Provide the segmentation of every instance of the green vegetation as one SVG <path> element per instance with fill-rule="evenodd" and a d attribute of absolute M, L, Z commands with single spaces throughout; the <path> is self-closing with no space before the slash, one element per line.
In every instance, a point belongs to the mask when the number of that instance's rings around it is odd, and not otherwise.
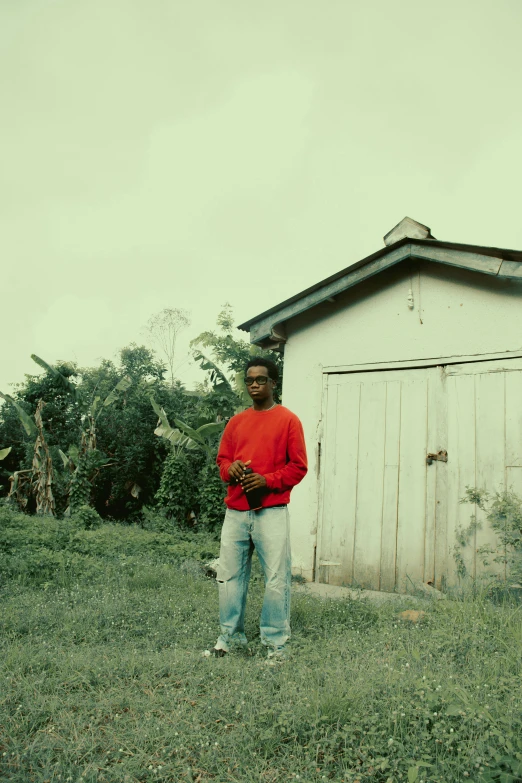
<path fill-rule="evenodd" d="M 481 589 L 492 597 L 501 597 L 507 593 L 520 597 L 522 585 L 522 498 L 510 489 L 503 488 L 494 492 L 493 496 L 485 490 L 467 486 L 465 497 L 461 499 L 461 503 L 474 505 L 483 512 L 483 517 L 492 530 L 496 533 L 497 543 L 495 547 L 487 545 L 476 548 L 476 552 L 485 568 L 480 579 L 472 580 L 466 566 L 466 559 L 471 559 L 470 549 L 475 549 L 475 533 L 480 528 L 482 523 L 477 517 L 475 508 L 470 517 L 470 523 L 467 528 L 457 530 L 457 543 L 453 550 L 459 576 L 463 583 L 471 581 L 473 589 Z"/>
<path fill-rule="evenodd" d="M 219 631 L 216 582 L 206 577 L 201 564 L 218 553 L 218 540 L 208 533 L 182 532 L 148 509 L 143 515 L 148 531 L 135 525 L 101 524 L 84 512 L 63 520 L 17 514 L 0 507 L 0 572 L 2 576 L 0 626 L 0 779 L 14 783 L 129 783 L 195 781 L 220 783 L 285 781 L 363 783 L 492 781 L 515 783 L 522 777 L 522 705 L 520 687 L 522 627 L 519 606 L 478 600 L 425 602 L 425 619 L 417 624 L 400 621 L 398 613 L 407 607 L 419 607 L 419 599 L 376 606 L 361 600 L 323 601 L 297 591 L 293 597 L 291 655 L 287 662 L 270 668 L 256 634 L 264 582 L 255 563 L 246 620 L 251 651 L 215 660 L 201 654 L 213 644 Z"/>
<path fill-rule="evenodd" d="M 81 506 L 91 505 L 102 519 L 133 522 L 141 519 L 144 508 L 152 508 L 181 528 L 194 527 L 212 529 L 222 520 L 225 489 L 214 463 L 220 435 L 228 418 L 251 403 L 242 382 L 244 365 L 253 352 L 272 357 L 283 371 L 282 355 L 261 350 L 234 336 L 234 325 L 230 305 L 225 305 L 217 317 L 217 332 L 204 332 L 192 341 L 193 353 L 207 379 L 190 392 L 173 376 L 177 333 L 190 323 L 186 311 L 167 309 L 150 319 L 148 331 L 164 353 L 171 372 L 169 381 L 165 380 L 166 367 L 149 348 L 133 344 L 121 350 L 118 362 L 103 360 L 98 367 L 84 368 L 62 361 L 53 366 L 33 354 L 34 360 L 46 374 L 26 377 L 11 395 L 0 393 L 5 402 L 0 409 L 0 497 L 8 497 L 15 508 L 31 513 L 61 516 Z"/>
<path fill-rule="evenodd" d="M 425 602 L 422 622 L 401 620 L 400 610 L 418 607 L 420 598 L 377 606 L 362 600 L 322 601 L 297 590 L 292 603 L 292 637 L 289 660 L 271 667 L 258 640 L 257 625 L 263 597 L 263 581 L 258 562 L 254 564 L 247 619 L 250 650 L 218 660 L 204 654 L 218 636 L 217 587 L 204 564 L 218 555 L 224 491 L 214 460 L 225 420 L 249 403 L 241 383 L 243 366 L 256 348 L 234 337 L 230 307 L 218 314 L 218 332 L 205 332 L 191 342 L 207 380 L 190 393 L 174 377 L 176 333 L 188 320 L 183 311 L 164 311 L 168 319 L 153 322 L 172 373 L 167 383 L 164 366 L 147 347 L 132 345 L 120 351 L 119 361 L 84 369 L 63 361 L 53 366 L 34 356 L 46 374 L 26 377 L 0 409 L 0 504 L 0 538 L 0 779 L 17 783 L 263 782 L 298 781 L 305 783 L 458 783 L 469 780 L 485 783 L 522 782 L 521 607 L 504 582 L 520 578 L 522 501 L 511 493 L 488 494 L 469 487 L 463 502 L 476 503 L 499 536 L 499 550 L 479 552 L 488 564 L 503 567 L 503 576 L 459 592 L 459 600 Z M 474 518 L 454 552 L 465 585 L 466 550 L 478 525 Z M 282 356 L 261 351 L 276 360 L 282 373 Z"/>

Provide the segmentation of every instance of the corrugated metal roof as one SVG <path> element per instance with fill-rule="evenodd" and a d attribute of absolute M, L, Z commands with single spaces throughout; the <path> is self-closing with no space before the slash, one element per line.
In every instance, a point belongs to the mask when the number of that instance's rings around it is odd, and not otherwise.
<path fill-rule="evenodd" d="M 522 263 L 522 251 L 499 248 L 448 242 L 431 239 L 413 239 L 405 237 L 391 246 L 386 246 L 367 257 L 352 264 L 331 276 L 319 282 L 271 308 L 241 324 L 238 328 L 248 332 L 253 324 L 264 319 L 314 292 L 372 261 L 384 256 L 391 251 L 409 243 L 426 246 L 463 252 L 477 253 L 507 261 Z"/>

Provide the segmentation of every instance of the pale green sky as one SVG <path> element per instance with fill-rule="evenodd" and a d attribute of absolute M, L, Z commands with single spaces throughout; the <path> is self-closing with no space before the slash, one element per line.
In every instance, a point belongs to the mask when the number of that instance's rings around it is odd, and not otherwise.
<path fill-rule="evenodd" d="M 221 304 L 229 299 L 240 323 L 382 247 L 382 236 L 406 215 L 430 226 L 437 239 L 522 249 L 521 195 L 522 169 L 521 0 L 268 0 L 263 3 L 241 0 L 0 0 L 0 232 L 2 336 L 0 391 L 39 368 L 28 358 L 33 351 L 51 362 L 66 358 L 90 365 L 133 341 L 143 342 L 141 331 L 149 316 L 166 306 L 190 309 L 194 323 L 178 349 L 181 362 L 189 338 L 213 325 Z M 179 375 L 190 385 L 200 374 L 186 362 Z"/>

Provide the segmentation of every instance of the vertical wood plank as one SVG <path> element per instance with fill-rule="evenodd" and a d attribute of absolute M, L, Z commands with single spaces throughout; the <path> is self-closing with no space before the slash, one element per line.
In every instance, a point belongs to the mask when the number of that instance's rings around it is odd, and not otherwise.
<path fill-rule="evenodd" d="M 440 366 L 437 370 L 437 380 L 439 391 L 439 401 L 437 417 L 437 434 L 436 438 L 437 450 L 442 449 L 448 451 L 448 463 L 439 462 L 436 466 L 435 513 L 435 539 L 434 548 L 435 552 L 434 561 L 435 577 L 434 586 L 440 590 L 444 588 L 447 582 L 448 518 L 448 473 L 455 458 L 448 450 L 448 398 L 446 368 Z"/>
<path fill-rule="evenodd" d="M 379 589 L 383 495 L 385 420 L 386 385 L 382 378 L 377 383 L 368 379 L 361 386 L 358 469 L 356 520 L 354 551 L 354 582 L 364 588 L 371 589 Z"/>
<path fill-rule="evenodd" d="M 323 504 L 320 539 L 318 549 L 317 564 L 319 581 L 330 584 L 340 585 L 351 584 L 353 577 L 353 547 L 358 466 L 357 461 L 359 434 L 359 410 L 360 384 L 355 377 L 352 383 L 341 385 L 329 381 L 327 396 L 324 446 L 323 477 Z"/>
<path fill-rule="evenodd" d="M 513 372 L 507 372 L 505 377 L 506 415 L 506 466 L 513 467 L 522 467 L 522 371 L 518 370 Z"/>
<path fill-rule="evenodd" d="M 435 553 L 434 549 L 436 520 L 436 500 L 437 468 L 439 464 L 436 460 L 429 466 L 424 458 L 426 478 L 425 532 L 424 539 L 424 564 L 423 581 L 434 583 L 435 575 Z M 440 418 L 438 386 L 435 378 L 430 371 L 427 380 L 427 446 L 425 454 L 429 452 L 435 453 L 440 449 L 436 447 L 438 440 L 437 424 Z"/>
<path fill-rule="evenodd" d="M 335 566 L 330 568 L 330 584 L 351 585 L 354 577 L 354 544 L 356 524 L 356 510 L 359 472 L 358 455 L 360 444 L 360 410 L 361 384 L 355 378 L 353 383 L 339 387 L 338 393 L 337 438 L 337 458 L 342 468 L 342 479 L 339 483 L 336 502 L 337 519 L 333 521 L 335 545 L 332 549 L 333 560 L 342 562 L 339 567 Z"/>
<path fill-rule="evenodd" d="M 460 579 L 458 574 L 454 551 L 457 544 L 457 530 L 468 528 L 471 521 L 476 519 L 476 506 L 459 503 L 465 494 L 466 486 L 476 487 L 475 439 L 476 435 L 475 420 L 475 387 L 473 375 L 449 375 L 446 380 L 448 412 L 448 471 L 447 510 L 448 514 L 447 533 L 448 537 L 447 548 L 447 564 L 446 571 L 448 583 L 453 586 L 459 584 Z M 467 572 L 472 575 L 474 567 L 475 534 L 465 548 L 458 547 L 458 551 L 462 557 Z"/>
<path fill-rule="evenodd" d="M 522 466 L 518 467 L 510 466 L 506 468 L 506 479 L 508 490 L 513 492 L 519 496 L 522 500 Z"/>
<path fill-rule="evenodd" d="M 324 439 L 322 453 L 322 465 L 323 499 L 320 532 L 318 539 L 317 568 L 319 582 L 328 582 L 328 569 L 320 565 L 321 560 L 331 560 L 332 538 L 331 521 L 335 513 L 335 490 L 337 485 L 336 474 L 337 462 L 336 458 L 337 402 L 338 387 L 329 377 L 326 392 Z"/>
<path fill-rule="evenodd" d="M 505 381 L 506 403 L 505 419 L 506 423 L 506 489 L 517 494 L 522 501 L 522 370 L 506 372 Z"/>
<path fill-rule="evenodd" d="M 400 464 L 399 471 L 399 499 L 397 533 L 396 585 L 400 592 L 407 591 L 411 584 L 423 580 L 424 570 L 424 550 L 426 491 L 427 417 L 427 382 L 424 374 L 419 380 L 405 380 L 402 385 L 401 396 Z"/>
<path fill-rule="evenodd" d="M 380 577 L 380 590 L 392 593 L 395 589 L 395 578 L 398 501 L 399 458 L 401 415 L 401 386 L 400 381 L 386 383 L 386 413 L 385 446 L 382 523 Z"/>
<path fill-rule="evenodd" d="M 444 550 L 446 541 L 446 512 L 445 514 L 447 463 L 439 461 L 433 461 L 431 465 L 426 464 L 426 512 L 424 570 L 424 583 L 428 582 L 435 586 L 440 586 L 442 577 L 438 575 L 439 567 L 436 561 Z M 427 375 L 428 389 L 427 412 L 427 452 L 436 453 L 441 450 L 447 450 L 447 414 L 446 393 L 443 368 L 431 368 Z"/>
<path fill-rule="evenodd" d="M 476 409 L 476 422 L 477 434 L 476 438 L 477 486 L 492 493 L 503 488 L 506 480 L 505 469 L 505 372 L 486 372 L 475 377 Z M 483 511 L 477 508 L 477 519 L 481 526 L 477 528 L 476 541 L 476 551 L 484 546 L 498 547 L 498 537 L 489 524 Z M 475 576 L 485 571 L 480 556 L 475 552 Z M 504 574 L 505 568 L 499 564 L 491 563 L 487 570 Z"/>

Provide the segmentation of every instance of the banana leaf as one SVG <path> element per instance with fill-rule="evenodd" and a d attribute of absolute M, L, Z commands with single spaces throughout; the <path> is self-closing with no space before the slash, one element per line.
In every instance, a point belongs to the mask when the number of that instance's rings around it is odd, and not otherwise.
<path fill-rule="evenodd" d="M 0 397 L 9 402 L 14 406 L 17 411 L 19 417 L 24 428 L 28 436 L 35 437 L 37 434 L 37 429 L 35 424 L 31 418 L 21 406 L 8 394 L 4 394 L 0 392 Z"/>
<path fill-rule="evenodd" d="M 132 384 L 132 379 L 128 376 L 123 377 L 109 394 L 103 402 L 103 406 L 105 407 L 113 403 L 118 397 L 118 392 L 128 390 Z"/>
<path fill-rule="evenodd" d="M 0 460 L 2 460 L 6 458 L 11 451 L 12 449 L 12 447 L 8 447 L 8 448 L 0 450 Z"/>
<path fill-rule="evenodd" d="M 91 406 L 91 414 L 94 416 L 99 403 L 101 400 L 101 396 L 97 395 L 94 400 Z"/>
<path fill-rule="evenodd" d="M 64 467 L 68 467 L 70 463 L 69 457 L 60 449 L 58 449 L 60 456 L 61 456 Z"/>
<path fill-rule="evenodd" d="M 72 396 L 76 401 L 78 398 L 78 388 L 57 370 L 35 354 L 31 354 L 31 358 L 41 367 L 51 374 L 54 378 L 65 391 L 72 395 Z"/>
<path fill-rule="evenodd" d="M 194 441 L 205 448 L 208 446 L 204 438 L 199 433 L 199 431 L 195 430 L 180 420 L 174 418 L 174 422 L 178 428 Z"/>
<path fill-rule="evenodd" d="M 233 390 L 229 381 L 224 372 L 211 360 L 201 352 L 196 352 L 194 356 L 195 361 L 199 361 L 201 369 L 207 371 L 211 371 L 211 381 L 218 387 L 223 388 L 224 385 L 231 393 Z"/>
<path fill-rule="evenodd" d="M 196 430 L 195 430 L 180 420 L 175 419 L 174 422 L 178 428 L 188 436 L 191 440 L 199 445 L 206 453 L 208 457 L 212 459 L 215 455 L 213 450 L 206 439 L 211 435 L 221 431 L 225 425 L 226 422 L 206 424 Z"/>
<path fill-rule="evenodd" d="M 169 441 L 171 444 L 180 448 L 194 449 L 197 445 L 179 430 L 169 427 L 165 427 L 162 423 L 154 430 L 154 434 L 159 437 L 162 437 Z"/>
<path fill-rule="evenodd" d="M 152 395 L 149 399 L 154 410 L 161 422 L 161 423 L 165 429 L 172 429 L 169 422 L 165 412 L 163 408 L 161 408 L 156 402 Z"/>
<path fill-rule="evenodd" d="M 139 495 L 141 491 L 141 486 L 136 483 L 134 483 L 130 493 L 132 497 L 137 498 L 135 499 L 139 498 Z"/>
<path fill-rule="evenodd" d="M 224 429 L 226 422 L 222 422 L 214 423 L 208 423 L 201 426 L 195 431 L 201 435 L 205 438 L 210 437 L 221 432 Z"/>
<path fill-rule="evenodd" d="M 198 445 L 193 443 L 191 439 L 185 435 L 178 429 L 172 428 L 165 413 L 164 409 L 159 406 L 152 397 L 150 399 L 152 406 L 160 421 L 160 423 L 153 433 L 159 437 L 162 437 L 168 440 L 171 444 L 180 448 L 192 449 Z"/>
<path fill-rule="evenodd" d="M 249 395 L 244 382 L 244 371 L 240 371 L 235 374 L 234 381 L 234 390 L 238 397 L 240 398 L 242 407 L 246 408 L 250 406 L 252 401 Z"/>

